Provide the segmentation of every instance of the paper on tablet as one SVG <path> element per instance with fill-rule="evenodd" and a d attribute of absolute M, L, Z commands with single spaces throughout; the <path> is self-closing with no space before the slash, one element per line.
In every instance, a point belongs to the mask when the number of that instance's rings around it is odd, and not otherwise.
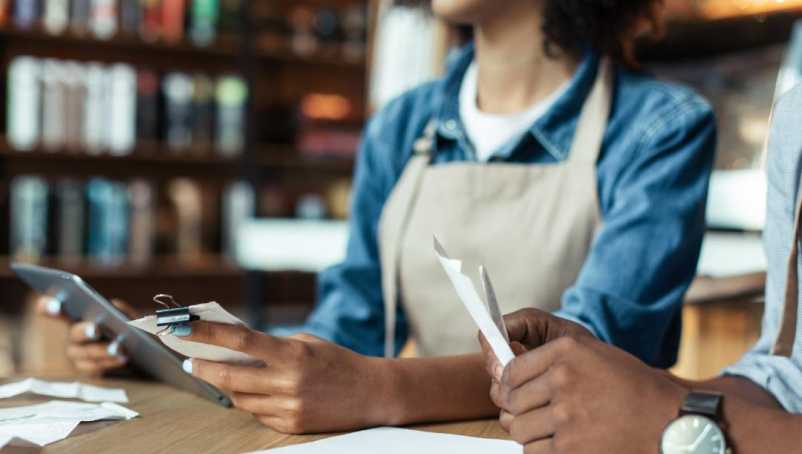
<path fill-rule="evenodd" d="M 169 333 L 164 326 L 157 326 L 156 316 L 152 315 L 128 322 L 128 324 L 158 336 L 165 345 L 176 352 L 187 357 L 241 366 L 263 366 L 264 362 L 249 355 L 226 348 L 202 343 L 186 341 Z M 207 303 L 189 306 L 189 314 L 196 315 L 203 321 L 231 325 L 247 326 L 243 321 L 229 313 L 216 302 Z"/>
<path fill-rule="evenodd" d="M 30 393 L 45 396 L 64 398 L 74 398 L 92 402 L 113 402 L 124 403 L 128 402 L 128 397 L 124 389 L 114 388 L 108 388 L 86 384 L 78 382 L 51 382 L 35 378 L 28 378 L 20 381 L 0 386 L 0 398 L 7 398 L 16 396 L 25 393 Z"/>
<path fill-rule="evenodd" d="M 451 259 L 435 237 L 434 240 L 435 253 L 463 303 L 480 330 L 484 335 L 500 362 L 504 366 L 513 359 L 514 355 L 509 344 L 490 314 L 487 308 L 478 294 L 470 278 L 461 272 L 462 262 L 459 260 Z"/>

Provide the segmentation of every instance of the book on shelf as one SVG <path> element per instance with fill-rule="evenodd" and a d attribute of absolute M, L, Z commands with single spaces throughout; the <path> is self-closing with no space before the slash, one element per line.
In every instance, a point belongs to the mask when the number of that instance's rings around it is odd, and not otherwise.
<path fill-rule="evenodd" d="M 227 157 L 240 155 L 245 144 L 245 128 L 246 106 L 248 94 L 248 87 L 243 79 L 235 76 L 227 76 L 219 79 L 217 83 L 216 94 L 218 110 L 217 115 L 217 149 L 220 154 Z"/>
<path fill-rule="evenodd" d="M 69 25 L 70 13 L 70 7 L 69 0 L 44 0 L 43 24 L 46 32 L 53 35 L 58 35 L 64 32 Z"/>
<path fill-rule="evenodd" d="M 62 62 L 48 59 L 43 61 L 42 72 L 42 90 L 41 143 L 43 148 L 48 151 L 59 151 L 63 146 L 66 140 L 66 92 L 67 70 Z"/>
<path fill-rule="evenodd" d="M 162 32 L 163 40 L 168 43 L 175 43 L 180 41 L 184 35 L 184 23 L 186 8 L 186 0 L 162 0 Z"/>
<path fill-rule="evenodd" d="M 202 254 L 202 194 L 199 185 L 192 180 L 185 178 L 176 178 L 169 183 L 167 192 L 176 213 L 175 242 L 176 255 L 183 261 L 190 261 L 197 260 Z"/>
<path fill-rule="evenodd" d="M 80 263 L 83 257 L 84 251 L 85 215 L 86 205 L 83 185 L 77 181 L 65 177 L 57 183 L 55 195 L 56 206 L 55 211 L 56 241 L 56 255 L 61 262 L 72 264 Z"/>
<path fill-rule="evenodd" d="M 139 34 L 142 39 L 147 42 L 152 42 L 156 41 L 162 37 L 163 27 L 162 16 L 163 0 L 141 0 L 142 5 L 140 31 Z"/>
<path fill-rule="evenodd" d="M 40 79 L 41 75 L 41 66 L 38 60 L 25 56 L 16 58 L 10 63 L 8 73 L 7 135 L 10 146 L 19 151 L 28 151 L 34 149 L 38 144 L 40 133 L 41 91 Z"/>
<path fill-rule="evenodd" d="M 109 39 L 117 33 L 118 27 L 118 0 L 92 0 L 90 22 L 90 27 L 95 37 L 102 40 Z"/>
<path fill-rule="evenodd" d="M 205 46 L 209 45 L 215 40 L 217 32 L 217 26 L 219 19 L 220 12 L 219 7 L 220 7 L 219 0 L 192 0 L 192 4 L 189 23 L 189 34 L 193 42 L 199 46 Z"/>
<path fill-rule="evenodd" d="M 146 180 L 138 179 L 131 182 L 128 188 L 128 192 L 130 208 L 130 230 L 129 253 L 129 263 L 135 266 L 143 266 L 153 261 L 155 244 L 154 243 L 156 229 L 155 200 L 155 190 L 152 184 Z"/>
<path fill-rule="evenodd" d="M 92 4 L 93 0 L 71 0 L 70 11 L 70 22 L 69 26 L 73 34 L 77 36 L 83 36 L 88 34 L 90 27 L 90 20 L 92 9 Z"/>
<path fill-rule="evenodd" d="M 121 32 L 129 36 L 137 36 L 140 32 L 140 22 L 142 19 L 142 12 L 144 0 L 120 0 L 120 28 Z"/>
<path fill-rule="evenodd" d="M 105 70 L 102 64 L 98 63 L 89 63 L 85 67 L 86 94 L 84 106 L 83 125 L 83 147 L 86 153 L 97 155 L 101 153 L 105 144 L 105 124 L 106 114 L 105 110 L 106 100 L 105 91 L 106 83 Z"/>
<path fill-rule="evenodd" d="M 196 143 L 201 144 L 205 147 L 210 146 L 214 141 L 215 119 L 215 88 L 214 81 L 208 76 L 204 74 L 196 74 L 192 76 L 193 80 L 193 139 Z"/>
<path fill-rule="evenodd" d="M 222 220 L 223 225 L 222 242 L 222 251 L 224 256 L 232 261 L 236 261 L 237 245 L 237 241 L 239 230 L 244 223 L 255 216 L 256 212 L 255 193 L 251 184 L 244 181 L 237 181 L 226 186 L 223 193 Z"/>
<path fill-rule="evenodd" d="M 21 29 L 28 29 L 33 27 L 39 19 L 41 10 L 41 5 L 39 0 L 14 0 L 13 11 L 14 25 Z"/>
<path fill-rule="evenodd" d="M 107 69 L 106 76 L 107 87 L 105 93 L 107 118 L 106 125 L 107 134 L 105 147 L 112 155 L 127 155 L 132 152 L 136 144 L 136 71 L 128 64 L 116 64 Z"/>
<path fill-rule="evenodd" d="M 12 257 L 16 260 L 35 262 L 45 255 L 47 248 L 49 190 L 47 182 L 41 177 L 24 175 L 14 178 L 11 184 L 10 219 L 10 250 Z"/>
<path fill-rule="evenodd" d="M 64 147 L 69 150 L 76 151 L 81 150 L 83 142 L 84 111 L 86 106 L 85 101 L 87 93 L 86 78 L 83 64 L 73 61 L 69 61 L 64 63 L 65 85 L 65 103 L 64 120 L 65 126 Z"/>
<path fill-rule="evenodd" d="M 163 80 L 163 90 L 165 102 L 166 140 L 168 147 L 173 151 L 183 151 L 190 147 L 193 141 L 192 115 L 193 103 L 193 82 L 191 77 L 184 73 L 173 72 L 166 75 Z"/>
<path fill-rule="evenodd" d="M 159 95 L 160 81 L 159 77 L 155 71 L 148 69 L 140 69 L 137 73 L 137 94 L 136 119 L 137 137 L 144 140 L 151 141 L 157 140 L 159 132 L 158 128 L 159 124 Z"/>
<path fill-rule="evenodd" d="M 122 264 L 126 260 L 128 232 L 128 208 L 127 187 L 126 183 L 110 181 L 103 178 L 94 178 L 87 185 L 88 215 L 87 257 L 92 261 L 111 266 Z"/>

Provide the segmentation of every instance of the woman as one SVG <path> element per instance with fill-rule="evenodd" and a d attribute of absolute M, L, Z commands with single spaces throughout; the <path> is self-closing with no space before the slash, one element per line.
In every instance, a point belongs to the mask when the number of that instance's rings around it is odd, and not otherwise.
<path fill-rule="evenodd" d="M 465 260 L 467 273 L 483 262 L 490 268 L 504 313 L 527 307 L 546 309 L 585 326 L 600 339 L 626 349 L 650 364 L 664 367 L 675 360 L 680 324 L 680 301 L 693 276 L 702 238 L 704 203 L 715 143 L 714 118 L 708 105 L 686 89 L 656 81 L 624 66 L 631 61 L 632 40 L 643 24 L 653 22 L 657 0 L 624 1 L 560 0 L 432 0 L 432 11 L 446 21 L 473 25 L 475 43 L 462 50 L 443 79 L 421 86 L 391 102 L 370 120 L 358 157 L 349 244 L 345 262 L 321 275 L 320 303 L 300 334 L 283 339 L 241 328 L 194 322 L 173 332 L 190 340 L 228 346 L 267 360 L 269 367 L 260 369 L 234 367 L 196 360 L 184 364 L 194 375 L 233 392 L 234 405 L 283 432 L 346 430 L 369 426 L 489 416 L 499 411 L 488 398 L 489 384 L 473 325 L 432 253 L 432 235 L 436 235 L 454 256 Z M 411 331 L 423 358 L 397 360 L 375 358 L 397 354 Z M 73 358 L 85 361 L 88 354 L 73 344 Z M 82 341 L 85 325 L 75 325 L 73 338 Z M 105 356 L 97 361 L 124 363 Z"/>

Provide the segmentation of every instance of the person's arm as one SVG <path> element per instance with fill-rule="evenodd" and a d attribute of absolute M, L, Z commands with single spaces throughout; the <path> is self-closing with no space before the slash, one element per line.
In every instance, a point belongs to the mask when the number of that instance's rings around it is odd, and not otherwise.
<path fill-rule="evenodd" d="M 626 352 L 601 342 L 571 322 L 534 310 L 524 310 L 505 317 L 511 339 L 527 346 L 543 345 L 517 357 L 502 370 L 486 341 L 482 341 L 488 359 L 487 370 L 496 381 L 491 396 L 503 410 L 501 422 L 515 440 L 526 446 L 527 453 L 580 454 L 617 454 L 622 452 L 657 453 L 661 434 L 667 425 L 678 416 L 682 402 L 691 390 L 718 391 L 724 393 L 721 422 L 729 444 L 737 454 L 783 454 L 797 450 L 802 446 L 802 416 L 784 412 L 768 393 L 746 379 L 729 377 L 703 382 L 681 380 L 665 371 L 651 368 Z M 544 330 L 551 333 L 546 339 L 535 333 Z"/>
<path fill-rule="evenodd" d="M 601 340 L 626 350 L 649 364 L 663 366 L 673 363 L 679 339 L 681 300 L 693 278 L 704 232 L 704 211 L 709 178 L 715 149 L 715 119 L 710 107 L 697 100 L 687 100 L 683 102 L 670 102 L 654 107 L 655 113 L 639 121 L 641 133 L 633 134 L 626 169 L 615 179 L 599 180 L 603 218 L 602 227 L 594 240 L 588 257 L 574 285 L 565 292 L 558 316 L 582 324 Z M 610 162 L 602 157 L 599 172 Z"/>

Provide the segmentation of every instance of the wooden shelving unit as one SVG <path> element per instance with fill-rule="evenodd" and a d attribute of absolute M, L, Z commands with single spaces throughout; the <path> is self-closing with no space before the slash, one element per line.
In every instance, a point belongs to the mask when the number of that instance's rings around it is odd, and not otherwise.
<path fill-rule="evenodd" d="M 242 13 L 240 34 L 222 33 L 210 46 L 200 47 L 185 39 L 176 43 L 146 42 L 136 37 L 119 34 L 107 40 L 100 40 L 88 34 L 79 36 L 69 30 L 59 35 L 48 34 L 40 27 L 22 30 L 9 24 L 0 29 L 0 105 L 7 105 L 7 70 L 12 59 L 20 55 L 87 62 L 128 63 L 137 68 L 149 68 L 161 74 L 173 71 L 200 72 L 212 75 L 239 74 L 248 84 L 246 143 L 243 155 L 233 158 L 220 157 L 210 146 L 196 146 L 186 152 L 175 153 L 164 143 L 140 141 L 129 155 L 92 154 L 79 150 L 50 151 L 40 147 L 27 152 L 11 149 L 5 138 L 6 108 L 0 109 L 0 291 L 6 311 L 19 311 L 27 291 L 9 270 L 9 193 L 11 180 L 18 175 L 40 175 L 52 181 L 63 176 L 84 180 L 97 176 L 126 181 L 144 177 L 159 186 L 176 177 L 187 177 L 220 191 L 225 183 L 236 180 L 248 180 L 257 190 L 257 208 L 262 190 L 290 187 L 287 194 L 292 206 L 292 198 L 324 188 L 327 183 L 350 178 L 354 165 L 352 150 L 337 150 L 336 154 L 323 156 L 306 153 L 297 146 L 298 132 L 307 126 L 297 121 L 299 100 L 307 93 L 334 92 L 355 100 L 355 108 L 363 107 L 366 90 L 366 58 L 349 57 L 343 45 L 336 43 L 323 44 L 314 52 L 299 54 L 293 51 L 291 39 L 270 35 L 268 40 L 255 28 L 253 15 L 247 10 Z M 314 298 L 314 278 L 293 273 L 258 274 L 242 270 L 221 255 L 218 244 L 200 258 L 187 261 L 158 249 L 155 261 L 140 267 L 124 264 L 112 267 L 95 264 L 88 260 L 67 264 L 54 258 L 44 258 L 40 264 L 65 270 L 79 275 L 104 295 L 128 299 L 135 305 L 150 308 L 150 299 L 155 293 L 172 292 L 178 298 L 193 303 L 215 300 L 247 304 L 255 319 L 265 301 L 282 301 Z M 304 1 L 314 8 L 361 4 L 363 0 Z M 298 5 L 297 0 L 269 0 L 286 12 Z M 345 127 L 358 130 L 365 118 L 361 113 L 349 119 Z M 244 8 L 252 8 L 252 2 L 242 2 Z"/>

